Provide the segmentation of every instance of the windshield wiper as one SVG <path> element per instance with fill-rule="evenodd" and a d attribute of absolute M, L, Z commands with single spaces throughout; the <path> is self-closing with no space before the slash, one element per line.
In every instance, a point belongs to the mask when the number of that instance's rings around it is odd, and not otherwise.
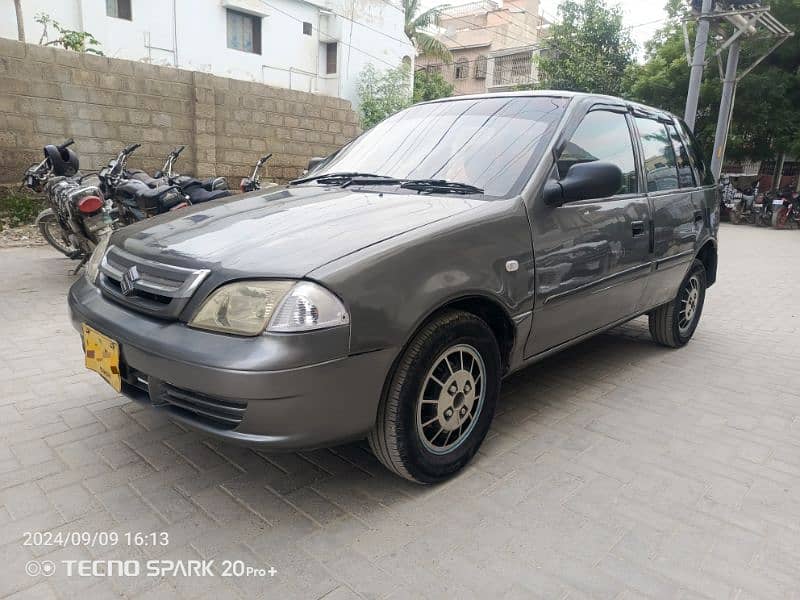
<path fill-rule="evenodd" d="M 356 172 L 334 172 L 315 175 L 297 179 L 291 181 L 289 185 L 295 185 L 315 181 L 324 184 L 328 183 L 333 184 L 340 183 L 345 184 L 356 178 L 361 178 L 373 180 L 386 180 L 397 181 L 396 178 L 368 173 Z"/>
<path fill-rule="evenodd" d="M 483 194 L 484 190 L 473 185 L 457 182 L 453 182 L 445 180 L 427 179 L 420 179 L 416 180 L 406 180 L 399 186 L 405 189 L 415 190 L 419 192 L 442 193 L 477 194 Z"/>

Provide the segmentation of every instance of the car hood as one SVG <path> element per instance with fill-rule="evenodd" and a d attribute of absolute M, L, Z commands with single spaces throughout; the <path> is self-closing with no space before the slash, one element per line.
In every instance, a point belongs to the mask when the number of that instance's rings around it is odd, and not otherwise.
<path fill-rule="evenodd" d="M 139 257 L 186 267 L 228 271 L 231 276 L 276 276 L 301 277 L 314 269 L 339 258 L 406 232 L 475 208 L 484 201 L 457 196 L 435 196 L 407 193 L 360 191 L 312 185 L 257 192 L 182 209 L 126 227 L 113 235 L 112 243 Z"/>

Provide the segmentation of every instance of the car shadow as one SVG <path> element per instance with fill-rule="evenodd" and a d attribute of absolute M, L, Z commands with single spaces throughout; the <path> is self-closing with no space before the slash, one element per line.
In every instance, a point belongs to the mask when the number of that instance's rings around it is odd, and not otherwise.
<path fill-rule="evenodd" d="M 608 380 L 610 374 L 632 368 L 637 363 L 661 356 L 667 351 L 650 341 L 646 319 L 638 319 L 576 345 L 513 374 L 505 380 L 496 411 L 495 421 L 475 461 L 480 466 L 483 461 L 495 461 L 509 448 L 532 435 L 531 430 L 544 430 L 558 419 L 582 409 L 575 401 L 589 390 L 594 395 L 600 395 L 611 386 Z M 384 505 L 401 503 L 415 497 L 438 493 L 448 485 L 428 487 L 418 486 L 391 474 L 373 456 L 366 441 L 361 440 L 327 449 L 293 453 L 272 453 L 235 446 L 213 439 L 203 438 L 202 443 L 239 469 L 232 479 L 237 490 L 244 486 L 261 486 L 282 498 L 300 497 L 304 503 L 321 496 L 336 505 L 338 500 L 347 505 L 352 504 L 352 495 L 361 495 Z M 230 472 L 221 471 L 221 478 L 206 483 L 219 485 L 231 492 Z"/>

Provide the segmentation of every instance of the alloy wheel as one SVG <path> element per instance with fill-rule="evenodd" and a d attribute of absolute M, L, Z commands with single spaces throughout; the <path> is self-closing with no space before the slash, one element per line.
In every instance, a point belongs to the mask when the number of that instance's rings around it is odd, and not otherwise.
<path fill-rule="evenodd" d="M 467 439 L 474 428 L 483 406 L 485 393 L 486 366 L 478 351 L 470 345 L 461 344 L 452 347 L 440 354 L 425 377 L 419 397 L 416 416 L 416 424 L 419 438 L 426 449 L 433 454 L 442 455 L 450 453 L 457 448 Z"/>

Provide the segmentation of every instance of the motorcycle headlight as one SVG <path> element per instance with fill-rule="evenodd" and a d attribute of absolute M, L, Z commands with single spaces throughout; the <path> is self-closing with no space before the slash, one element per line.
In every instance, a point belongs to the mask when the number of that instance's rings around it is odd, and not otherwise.
<path fill-rule="evenodd" d="M 245 281 L 224 285 L 209 296 L 189 324 L 196 328 L 247 336 L 254 336 L 267 332 L 283 333 L 309 331 L 349 323 L 349 317 L 342 303 L 332 294 L 320 286 L 309 282 L 281 281 Z"/>
<path fill-rule="evenodd" d="M 99 271 L 99 267 L 106 252 L 109 244 L 110 234 L 102 236 L 85 266 L 85 276 L 88 282 L 94 285 L 96 282 Z"/>

